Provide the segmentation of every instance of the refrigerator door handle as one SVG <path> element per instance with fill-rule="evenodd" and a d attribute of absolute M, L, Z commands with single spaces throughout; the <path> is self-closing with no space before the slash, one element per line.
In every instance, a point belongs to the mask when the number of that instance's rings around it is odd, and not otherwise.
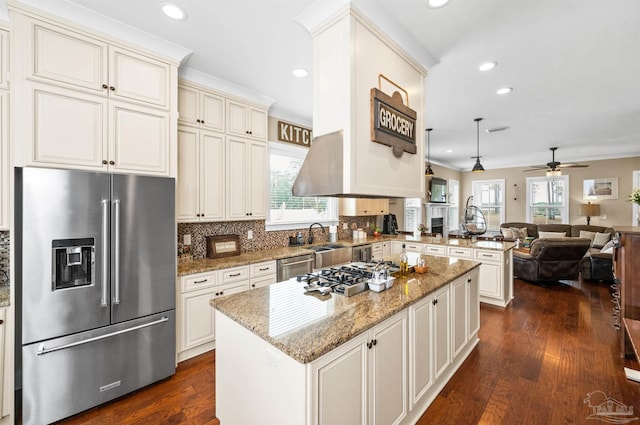
<path fill-rule="evenodd" d="M 108 257 L 109 256 L 108 249 L 109 232 L 108 213 L 108 200 L 102 200 L 102 273 L 102 283 L 101 306 L 106 307 L 108 306 L 107 299 L 107 290 L 109 282 L 108 279 L 108 272 L 107 265 L 109 264 Z"/>
<path fill-rule="evenodd" d="M 115 224 L 114 241 L 114 297 L 113 304 L 120 304 L 119 284 L 119 280 L 120 272 L 119 274 L 120 251 L 120 243 L 119 239 L 120 233 L 120 200 L 118 199 L 113 200 L 115 217 L 114 220 Z"/>
<path fill-rule="evenodd" d="M 134 331 L 159 324 L 170 320 L 167 316 L 163 316 L 162 318 L 152 322 L 128 328 L 118 331 L 71 343 L 56 347 L 50 348 L 45 348 L 44 344 L 41 344 L 36 354 L 39 356 L 62 350 L 85 344 L 93 342 L 112 337 L 118 335 Z"/>

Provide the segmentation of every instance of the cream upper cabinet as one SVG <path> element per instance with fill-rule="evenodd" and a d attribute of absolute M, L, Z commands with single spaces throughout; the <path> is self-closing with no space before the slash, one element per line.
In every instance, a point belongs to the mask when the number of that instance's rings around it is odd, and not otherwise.
<path fill-rule="evenodd" d="M 7 91 L 0 90 L 0 177 L 0 230 L 9 230 L 9 172 L 8 149 L 8 123 L 9 125 L 8 115 L 9 95 Z"/>
<path fill-rule="evenodd" d="M 356 198 L 340 198 L 340 214 L 348 216 L 371 216 L 387 214 L 389 211 L 389 203 L 388 199 L 378 199 Z"/>
<path fill-rule="evenodd" d="M 248 220 L 261 219 L 266 218 L 267 200 L 267 152 L 266 143 L 252 141 L 228 136 L 227 141 L 226 162 L 227 166 L 226 175 L 226 219 Z"/>
<path fill-rule="evenodd" d="M 0 89 L 8 89 L 8 81 L 7 76 L 9 65 L 9 32 L 4 30 L 0 29 Z"/>
<path fill-rule="evenodd" d="M 229 133 L 266 141 L 267 139 L 267 113 L 265 110 L 231 100 L 227 100 L 227 132 Z"/>
<path fill-rule="evenodd" d="M 224 220 L 224 203 L 225 137 L 221 134 L 199 130 L 191 127 L 181 126 L 178 130 L 178 159 L 177 200 L 176 217 L 179 222 L 209 221 Z"/>
<path fill-rule="evenodd" d="M 15 144 L 16 165 L 41 166 L 155 175 L 175 175 L 176 157 L 176 103 L 177 67 L 173 64 L 121 46 L 76 28 L 15 13 L 14 18 L 16 68 L 13 88 L 15 95 L 14 136 L 21 142 Z"/>
<path fill-rule="evenodd" d="M 201 90 L 185 84 L 178 85 L 178 100 L 179 122 L 183 124 L 192 125 L 202 128 L 221 132 L 225 132 L 225 98 L 214 93 L 205 90 Z"/>
<path fill-rule="evenodd" d="M 165 109 L 169 107 L 170 68 L 168 64 L 119 47 L 111 46 L 96 38 L 34 19 L 28 19 L 29 31 L 29 50 L 33 54 L 27 55 L 28 65 L 27 78 L 64 86 L 73 89 L 97 93 L 118 99 L 149 104 Z"/>

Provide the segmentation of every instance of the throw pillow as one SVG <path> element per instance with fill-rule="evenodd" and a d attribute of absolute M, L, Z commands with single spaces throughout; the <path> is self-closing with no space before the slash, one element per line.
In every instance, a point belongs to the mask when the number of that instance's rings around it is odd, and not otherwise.
<path fill-rule="evenodd" d="M 549 232 L 539 231 L 539 237 L 542 238 L 561 238 L 566 237 L 566 232 Z"/>
<path fill-rule="evenodd" d="M 508 228 L 500 228 L 500 230 L 502 234 L 504 239 L 514 239 L 512 231 Z"/>
<path fill-rule="evenodd" d="M 583 238 L 591 239 L 592 245 L 596 234 L 596 232 L 585 231 L 581 230 L 578 237 Z"/>
<path fill-rule="evenodd" d="M 510 229 L 512 233 L 512 239 L 521 239 L 521 240 L 527 237 L 528 236 L 527 231 L 527 227 L 520 228 L 520 229 L 513 227 L 510 228 Z"/>
<path fill-rule="evenodd" d="M 614 244 L 614 242 L 610 240 L 610 241 L 607 242 L 600 251 L 602 253 L 608 253 L 613 254 Z"/>
<path fill-rule="evenodd" d="M 611 238 L 611 234 L 609 233 L 596 233 L 592 245 L 592 247 L 597 248 L 602 248 Z"/>

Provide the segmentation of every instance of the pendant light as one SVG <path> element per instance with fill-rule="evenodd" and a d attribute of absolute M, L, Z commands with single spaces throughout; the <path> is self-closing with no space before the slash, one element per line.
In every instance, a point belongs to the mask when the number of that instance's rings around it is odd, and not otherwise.
<path fill-rule="evenodd" d="M 430 132 L 434 129 L 430 128 L 426 128 L 427 134 L 427 151 L 428 149 L 427 156 L 427 163 L 425 172 L 425 176 L 430 176 L 434 175 L 434 173 L 431 166 L 430 159 Z"/>
<path fill-rule="evenodd" d="M 479 122 L 484 119 L 482 118 L 475 118 L 474 120 L 477 124 L 477 156 L 470 158 L 476 158 L 476 162 L 472 168 L 472 172 L 484 172 L 485 170 L 481 163 L 480 164 L 479 146 Z"/>

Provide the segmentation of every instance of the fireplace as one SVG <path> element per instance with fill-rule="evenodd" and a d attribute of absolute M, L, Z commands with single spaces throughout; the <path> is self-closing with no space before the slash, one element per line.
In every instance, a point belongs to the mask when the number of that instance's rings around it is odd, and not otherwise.
<path fill-rule="evenodd" d="M 442 217 L 432 217 L 431 220 L 431 233 L 439 234 L 444 236 L 444 218 Z"/>

